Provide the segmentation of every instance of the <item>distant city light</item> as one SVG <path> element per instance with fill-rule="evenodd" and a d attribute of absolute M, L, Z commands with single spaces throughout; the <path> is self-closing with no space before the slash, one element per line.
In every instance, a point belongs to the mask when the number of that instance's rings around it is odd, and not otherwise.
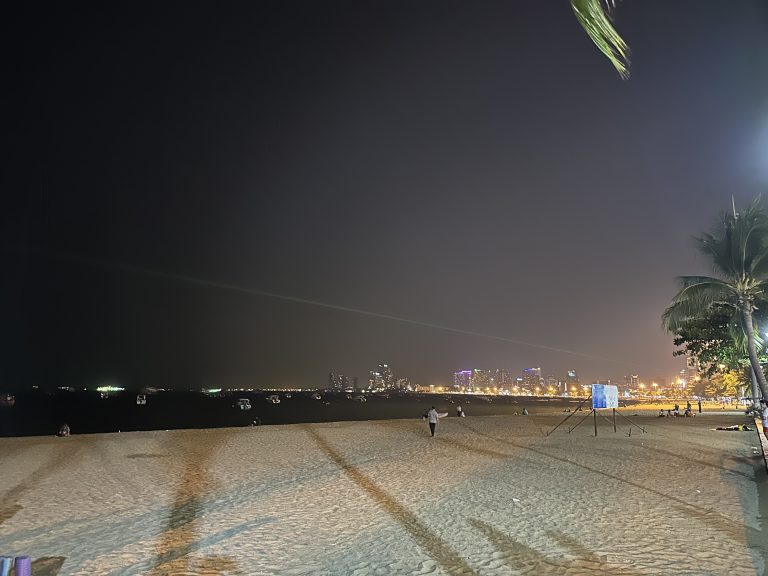
<path fill-rule="evenodd" d="M 96 392 L 97 391 L 101 393 L 117 392 L 124 391 L 124 388 L 122 387 L 112 385 L 109 385 L 105 386 L 101 386 L 96 388 Z"/>

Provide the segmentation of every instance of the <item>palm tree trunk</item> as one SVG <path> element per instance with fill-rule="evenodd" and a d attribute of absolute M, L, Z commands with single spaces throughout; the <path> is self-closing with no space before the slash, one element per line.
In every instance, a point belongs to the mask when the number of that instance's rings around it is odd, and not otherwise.
<path fill-rule="evenodd" d="M 752 316 L 752 311 L 748 309 L 742 309 L 741 312 L 745 334 L 747 338 L 747 345 L 750 362 L 762 394 L 763 398 L 768 398 L 767 389 L 768 391 L 768 384 L 759 362 L 754 335 L 754 330 Z M 753 399 L 753 405 L 757 404 L 757 399 Z"/>

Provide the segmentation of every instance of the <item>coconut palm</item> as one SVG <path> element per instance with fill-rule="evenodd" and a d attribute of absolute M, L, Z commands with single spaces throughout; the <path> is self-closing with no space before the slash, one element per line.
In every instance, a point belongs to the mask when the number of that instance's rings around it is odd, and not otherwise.
<path fill-rule="evenodd" d="M 578 20 L 596 46 L 610 61 L 623 78 L 627 78 L 629 74 L 629 49 L 622 37 L 616 31 L 611 22 L 612 15 L 616 5 L 616 0 L 569 0 Z"/>
<path fill-rule="evenodd" d="M 753 319 L 754 312 L 762 305 L 768 304 L 768 217 L 762 209 L 759 196 L 742 214 L 723 214 L 721 228 L 716 234 L 707 234 L 697 239 L 699 251 L 711 258 L 717 276 L 680 276 L 681 288 L 663 314 L 663 325 L 670 332 L 675 332 L 693 319 L 706 317 L 715 306 L 724 306 L 731 310 L 746 340 L 747 353 L 763 397 L 768 398 L 768 386 L 758 358 L 757 347 L 760 342 Z"/>

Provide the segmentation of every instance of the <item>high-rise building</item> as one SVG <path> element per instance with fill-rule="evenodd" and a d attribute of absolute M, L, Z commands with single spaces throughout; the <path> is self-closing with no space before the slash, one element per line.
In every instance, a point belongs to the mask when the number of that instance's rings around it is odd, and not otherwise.
<path fill-rule="evenodd" d="M 502 387 L 508 388 L 514 384 L 514 378 L 507 369 L 496 369 L 494 376 L 494 386 L 501 388 Z"/>
<path fill-rule="evenodd" d="M 382 376 L 379 372 L 375 371 L 370 371 L 369 374 L 368 385 L 368 389 L 383 389 L 384 385 Z"/>
<path fill-rule="evenodd" d="M 580 393 L 580 380 L 576 370 L 571 369 L 567 371 L 565 383 L 566 389 L 568 395 L 574 395 Z"/>
<path fill-rule="evenodd" d="M 369 372 L 369 378 L 368 385 L 369 389 L 386 389 L 391 390 L 396 388 L 397 381 L 391 368 L 386 364 L 378 364 L 377 369 Z"/>
<path fill-rule="evenodd" d="M 387 364 L 379 364 L 377 367 L 377 372 L 380 374 L 384 389 L 394 389 L 395 387 L 396 380 L 392 370 Z"/>
<path fill-rule="evenodd" d="M 486 369 L 472 369 L 471 388 L 476 391 L 483 389 L 490 388 L 492 385 L 492 380 L 491 371 Z"/>
<path fill-rule="evenodd" d="M 545 382 L 546 390 L 544 391 L 548 394 L 555 394 L 560 392 L 561 384 L 561 379 L 551 375 L 546 377 Z"/>
<path fill-rule="evenodd" d="M 527 368 L 523 370 L 522 377 L 522 385 L 524 390 L 529 393 L 535 392 L 537 387 L 539 389 L 542 383 L 541 370 L 540 366 L 533 368 Z"/>
<path fill-rule="evenodd" d="M 461 370 L 454 373 L 453 383 L 455 388 L 459 388 L 465 390 L 471 389 L 472 374 L 472 370 Z"/>
<path fill-rule="evenodd" d="M 328 379 L 328 389 L 335 390 L 340 390 L 357 389 L 357 377 L 352 377 L 330 371 Z"/>
<path fill-rule="evenodd" d="M 623 384 L 618 386 L 620 394 L 632 394 L 636 393 L 639 389 L 639 376 L 635 374 L 624 375 Z"/>

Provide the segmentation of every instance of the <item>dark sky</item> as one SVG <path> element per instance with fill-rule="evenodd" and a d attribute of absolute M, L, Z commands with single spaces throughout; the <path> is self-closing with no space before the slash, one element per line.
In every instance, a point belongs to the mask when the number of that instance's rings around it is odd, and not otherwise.
<path fill-rule="evenodd" d="M 566 0 L 276 1 L 222 5 L 210 2 L 108 3 L 92 9 L 64 3 L 26 4 L 4 16 L 4 83 L 2 95 L 10 146 L 3 175 L 0 384 L 90 386 L 104 382 L 171 387 L 324 385 L 331 369 L 363 378 L 379 362 L 389 362 L 397 374 L 422 383 L 446 383 L 456 368 L 541 366 L 544 374 L 560 375 L 572 367 L 588 380 L 638 372 L 645 378 L 669 377 L 681 367 L 659 317 L 675 290 L 675 275 L 709 271 L 690 239 L 713 225 L 733 194 L 740 205 L 768 186 L 768 3 L 761 0 L 717 1 L 630 0 L 619 5 L 617 26 L 633 48 L 632 78 L 624 83 L 581 31 Z M 117 263 L 570 350 L 591 358 L 114 268 Z"/>

